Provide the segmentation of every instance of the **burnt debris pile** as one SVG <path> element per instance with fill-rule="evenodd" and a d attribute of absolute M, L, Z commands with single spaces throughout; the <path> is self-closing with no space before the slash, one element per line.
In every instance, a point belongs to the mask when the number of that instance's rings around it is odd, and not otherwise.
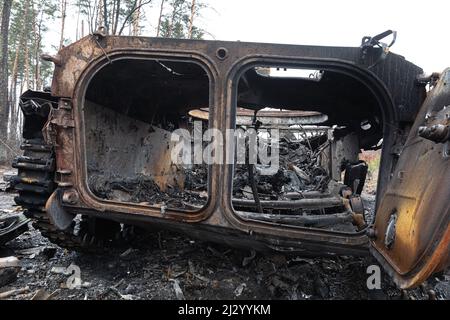
<path fill-rule="evenodd" d="M 177 186 L 168 185 L 165 191 L 162 191 L 152 178 L 141 175 L 133 178 L 126 178 L 106 179 L 101 175 L 92 175 L 89 180 L 89 184 L 94 194 L 100 198 L 122 202 L 139 203 L 137 204 L 148 205 L 164 208 L 163 207 L 178 209 L 193 210 L 203 207 L 207 201 L 206 182 L 206 170 L 200 166 L 187 171 L 185 184 L 186 188 L 182 189 Z"/>
<path fill-rule="evenodd" d="M 355 214 L 343 199 L 342 190 L 349 189 L 337 179 L 333 177 L 331 172 L 333 169 L 330 151 L 331 145 L 336 142 L 328 137 L 331 129 L 319 130 L 311 130 L 306 133 L 299 130 L 286 130 L 280 135 L 278 169 L 272 174 L 263 173 L 265 166 L 259 163 L 255 164 L 239 164 L 235 166 L 233 185 L 233 207 L 241 218 L 271 223 L 318 228 L 347 232 L 354 232 L 362 228 L 364 223 L 356 223 Z M 265 143 L 263 139 L 259 138 L 259 143 Z"/>
<path fill-rule="evenodd" d="M 288 200 L 294 198 L 301 198 L 303 193 L 312 191 L 325 192 L 330 181 L 330 177 L 326 170 L 321 164 L 321 154 L 324 149 L 324 145 L 319 146 L 314 149 L 311 142 L 307 143 L 294 138 L 292 139 L 284 136 L 280 139 L 279 148 L 279 169 L 274 175 L 266 175 L 260 174 L 261 165 L 255 165 L 254 172 L 258 194 L 261 200 Z M 248 170 L 247 165 L 236 165 L 235 170 L 233 188 L 233 197 L 243 199 L 254 199 L 252 188 L 249 181 Z M 316 140 L 321 139 L 318 136 Z"/>

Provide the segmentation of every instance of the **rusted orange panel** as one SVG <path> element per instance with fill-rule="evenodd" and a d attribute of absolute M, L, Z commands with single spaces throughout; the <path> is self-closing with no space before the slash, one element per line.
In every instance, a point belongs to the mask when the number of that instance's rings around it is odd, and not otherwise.
<path fill-rule="evenodd" d="M 450 241 L 449 237 L 450 229 L 449 223 L 450 215 L 450 190 L 449 186 L 450 176 L 449 158 L 444 153 L 444 143 L 437 143 L 419 136 L 419 127 L 423 125 L 432 126 L 438 123 L 450 124 L 450 118 L 445 106 L 450 102 L 450 88 L 442 79 L 433 90 L 424 104 L 411 131 L 388 188 L 377 211 L 375 227 L 377 238 L 373 243 L 374 247 L 383 258 L 386 264 L 391 265 L 394 273 L 401 283 L 405 286 L 415 285 L 435 271 L 445 266 L 450 254 L 449 247 Z M 388 227 L 393 216 L 398 216 L 394 227 Z M 387 241 L 389 233 L 391 241 Z"/>

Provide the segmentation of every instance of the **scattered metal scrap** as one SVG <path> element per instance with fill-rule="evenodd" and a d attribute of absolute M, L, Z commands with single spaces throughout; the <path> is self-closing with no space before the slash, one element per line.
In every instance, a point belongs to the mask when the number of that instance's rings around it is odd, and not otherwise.
<path fill-rule="evenodd" d="M 13 239 L 24 232 L 28 230 L 28 223 L 31 221 L 22 214 L 20 213 L 18 214 L 12 214 L 0 216 L 0 245 L 3 245 L 9 241 Z"/>
<path fill-rule="evenodd" d="M 24 232 L 28 230 L 28 224 L 31 220 L 24 216 L 21 211 L 21 207 L 15 207 L 13 208 L 0 208 L 0 246 L 2 246 Z M 2 174 L 4 182 L 0 184 L 0 192 L 6 192 L 11 191 L 11 186 L 12 174 L 8 173 Z M 4 199 L 0 198 L 0 202 Z"/>
<path fill-rule="evenodd" d="M 233 205 L 241 217 L 246 219 L 297 226 L 338 229 L 349 231 L 355 230 L 355 226 L 360 229 L 365 223 L 360 221 L 360 214 L 355 215 L 352 205 L 347 205 L 346 198 L 361 193 L 367 171 L 367 165 L 357 160 L 359 149 L 356 140 L 352 139 L 351 134 L 335 137 L 339 129 L 316 125 L 302 126 L 300 125 L 275 127 L 272 122 L 271 127 L 281 130 L 281 138 L 279 144 L 279 169 L 274 175 L 264 175 L 260 174 L 264 166 L 259 164 L 250 167 L 246 165 L 235 165 L 233 192 Z M 255 115 L 253 125 L 256 130 L 267 125 L 259 120 Z M 339 182 L 345 167 L 347 182 L 351 186 Z M 260 136 L 258 140 L 260 144 L 268 143 Z M 365 170 L 353 170 L 362 166 Z M 347 177 L 349 172 L 353 172 L 351 178 Z M 277 111 L 271 111 L 272 116 L 276 115 Z M 358 208 L 363 214 L 365 208 Z M 350 193 L 342 192 L 348 189 Z"/>
<path fill-rule="evenodd" d="M 2 287 L 16 280 L 17 275 L 21 269 L 19 261 L 16 257 L 12 256 L 8 257 L 0 258 L 0 287 Z"/>

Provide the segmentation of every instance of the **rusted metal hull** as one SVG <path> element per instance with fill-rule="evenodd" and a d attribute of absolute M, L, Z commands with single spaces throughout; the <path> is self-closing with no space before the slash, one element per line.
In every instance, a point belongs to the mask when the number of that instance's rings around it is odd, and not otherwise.
<path fill-rule="evenodd" d="M 107 218 L 118 217 L 123 221 L 148 221 L 152 223 L 161 219 L 164 223 L 204 225 L 237 232 L 244 238 L 274 238 L 278 248 L 285 246 L 287 250 L 294 250 L 293 244 L 298 243 L 300 247 L 309 242 L 319 246 L 353 248 L 358 249 L 367 246 L 367 238 L 364 233 L 350 235 L 320 230 L 311 230 L 293 227 L 285 227 L 242 220 L 235 215 L 231 203 L 231 165 L 211 165 L 209 171 L 208 203 L 201 211 L 188 213 L 167 210 L 163 215 L 160 209 L 136 204 L 122 203 L 100 199 L 92 194 L 87 185 L 86 152 L 87 139 L 84 125 L 87 120 L 82 112 L 86 88 L 93 75 L 104 66 L 124 58 L 141 59 L 172 59 L 178 61 L 192 61 L 203 66 L 210 78 L 210 105 L 215 106 L 210 112 L 211 126 L 224 130 L 233 126 L 233 102 L 232 82 L 241 71 L 256 62 L 271 64 L 280 63 L 288 65 L 330 68 L 351 74 L 371 86 L 371 90 L 377 91 L 379 99 L 384 99 L 386 122 L 392 124 L 400 118 L 413 114 L 421 102 L 422 92 L 419 88 L 407 93 L 410 100 L 402 106 L 410 111 L 405 113 L 394 106 L 391 95 L 385 86 L 399 88 L 398 83 L 391 82 L 387 78 L 384 82 L 363 67 L 371 61 L 361 62 L 360 52 L 359 48 L 334 48 L 244 43 L 176 40 L 127 37 L 107 37 L 99 39 L 89 36 L 61 50 L 58 54 L 59 63 L 55 68 L 52 87 L 52 95 L 61 98 L 60 109 L 53 116 L 50 122 L 55 124 L 57 171 L 57 182 L 60 187 L 70 189 L 78 194 L 78 203 L 64 204 L 68 211 L 81 212 Z M 399 57 L 392 55 L 383 65 L 395 65 L 399 68 L 409 68 L 418 74 L 422 71 Z M 406 87 L 400 90 L 413 89 L 413 77 L 404 80 Z M 385 143 L 389 144 L 394 139 L 393 134 L 385 132 Z M 225 47 L 227 54 L 225 58 L 218 58 L 218 52 Z M 381 174 L 381 182 L 387 179 L 386 174 Z M 395 90 L 396 95 L 402 96 L 401 92 Z M 384 76 L 381 70 L 378 75 Z M 65 116 L 57 116 L 62 112 Z"/>
<path fill-rule="evenodd" d="M 450 103 L 450 87 L 448 81 L 450 77 L 450 70 L 447 69 L 425 101 L 403 149 L 402 156 L 394 172 L 392 181 L 382 200 L 374 229 L 378 235 L 373 244 L 373 251 L 375 255 L 383 257 L 387 265 L 393 265 L 388 270 L 401 286 L 407 287 L 414 283 L 423 282 L 430 274 L 443 268 L 449 262 L 450 248 L 450 174 L 449 157 L 446 151 L 450 142 L 447 138 L 443 139 L 429 140 L 425 139 L 418 134 L 421 124 L 430 127 L 437 125 L 449 128 L 450 122 L 450 111 L 447 107 Z M 395 235 L 387 251 L 386 241 L 389 228 L 388 222 L 394 214 L 396 218 Z"/>
<path fill-rule="evenodd" d="M 176 72 L 163 64 L 185 62 L 199 66 L 208 77 L 207 99 L 203 99 L 204 89 L 197 78 L 187 82 L 186 90 L 193 92 L 188 105 L 196 110 L 194 116 L 209 122 L 209 126 L 224 132 L 235 127 L 237 122 L 251 124 L 251 113 L 237 110 L 241 106 L 250 109 L 278 103 L 277 108 L 291 103 L 295 110 L 284 116 L 303 118 L 306 124 L 312 123 L 324 125 L 338 124 L 357 129 L 360 148 L 371 149 L 383 138 L 383 148 L 378 187 L 378 205 L 381 197 L 389 197 L 386 189 L 410 128 L 425 97 L 425 88 L 415 80 L 423 71 L 400 56 L 391 54 L 379 62 L 380 51 L 376 49 L 365 51 L 363 56 L 360 48 L 303 46 L 231 42 L 162 39 L 158 38 L 99 36 L 86 37 L 63 49 L 51 61 L 56 61 L 52 87 L 52 96 L 59 99 L 58 108 L 53 110 L 43 131 L 47 143 L 55 148 L 56 160 L 55 181 L 62 196 L 62 208 L 69 213 L 92 216 L 145 226 L 156 225 L 184 232 L 202 239 L 221 242 L 239 247 L 268 248 L 288 252 L 300 252 L 306 254 L 366 254 L 369 241 L 365 230 L 349 233 L 278 223 L 253 219 L 251 214 L 238 215 L 233 206 L 233 164 L 216 164 L 208 166 L 207 203 L 201 208 L 185 211 L 101 198 L 92 193 L 88 183 L 90 172 L 88 167 L 89 159 L 93 157 L 100 163 L 111 155 L 96 153 L 92 135 L 86 128 L 102 126 L 101 122 L 88 125 L 95 118 L 85 109 L 90 107 L 86 96 L 93 79 L 103 70 L 109 69 L 114 77 L 97 80 L 97 84 L 104 81 L 137 81 L 134 91 L 141 85 L 147 88 L 136 79 L 126 80 L 126 66 L 126 61 L 155 61 L 171 72 Z M 136 170 L 131 163 L 148 161 L 142 173 L 153 176 L 162 190 L 173 183 L 183 186 L 178 169 L 169 165 L 168 146 L 161 137 L 161 148 L 147 154 L 133 148 L 135 159 L 111 159 L 117 168 L 134 175 Z M 289 91 L 283 83 L 279 85 L 269 78 L 257 78 L 249 70 L 258 65 L 329 70 L 331 75 L 320 84 L 304 82 L 302 101 L 296 91 Z M 347 198 L 315 198 L 272 203 L 267 201 L 261 204 L 273 208 L 295 208 L 302 205 L 326 208 L 329 202 L 350 208 Z M 145 140 L 150 134 L 134 130 L 135 136 L 127 140 L 119 136 L 125 129 L 116 124 L 121 115 L 107 120 L 118 130 L 107 132 L 106 137 L 118 136 L 115 148 L 128 146 L 132 140 Z M 237 94 L 241 77 L 245 83 L 252 82 L 258 90 L 249 90 L 241 95 Z M 124 98 L 122 92 L 118 90 L 105 98 L 105 103 L 113 105 Z M 173 99 L 166 105 L 162 102 L 162 110 L 172 106 L 181 110 L 183 101 Z M 321 106 L 301 112 L 301 103 Z M 253 201 L 239 200 L 236 205 L 251 207 Z M 277 124 L 270 111 L 262 115 Z M 366 120 L 370 122 L 370 129 L 360 128 Z M 104 95 L 101 91 L 90 93 L 95 98 Z M 333 177 L 339 176 L 338 168 L 332 167 Z M 288 127 L 291 123 L 286 119 L 280 122 Z M 208 111 L 201 110 L 206 104 L 210 106 Z M 341 109 L 334 110 L 337 100 Z M 180 84 L 174 83 L 173 92 Z M 133 123 L 128 122 L 127 127 L 134 127 Z M 337 218 L 348 219 L 346 214 Z M 351 91 L 354 97 L 347 99 Z M 448 246 L 448 231 L 445 240 Z M 104 115 L 96 119 L 107 119 Z"/>

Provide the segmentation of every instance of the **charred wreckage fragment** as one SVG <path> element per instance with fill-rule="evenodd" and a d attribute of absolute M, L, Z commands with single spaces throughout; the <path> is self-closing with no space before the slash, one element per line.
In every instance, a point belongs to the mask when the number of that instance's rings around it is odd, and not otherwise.
<path fill-rule="evenodd" d="M 421 162 L 410 163 L 413 154 L 422 154 L 448 177 L 448 163 L 430 149 L 436 144 L 448 146 L 448 70 L 432 81 L 425 81 L 420 68 L 393 53 L 380 41 L 393 33 L 389 31 L 373 38 L 365 37 L 360 47 L 327 47 L 109 36 L 96 33 L 64 48 L 54 57 L 44 57 L 56 63 L 51 92 L 25 92 L 19 102 L 25 118 L 22 147 L 24 154 L 12 163 L 19 171 L 13 182 L 18 193 L 16 202 L 27 209 L 27 214 L 43 234 L 61 246 L 81 248 L 101 247 L 132 235 L 136 227 L 158 226 L 177 230 L 200 238 L 240 247 L 320 254 L 365 254 L 370 243 L 373 253 L 401 287 L 413 286 L 444 266 L 441 253 L 448 245 L 448 203 L 435 202 L 433 218 L 424 230 L 435 245 L 407 246 L 419 241 L 415 233 L 407 233 L 406 225 L 413 213 L 418 224 L 426 220 L 426 210 L 413 189 L 400 189 L 400 183 L 421 185 L 422 181 L 405 173 L 422 167 Z M 174 133 L 181 129 L 190 134 L 182 143 L 194 150 L 199 144 L 205 148 L 213 139 L 207 130 L 254 130 L 256 146 L 272 154 L 277 150 L 277 169 L 269 174 L 264 173 L 268 165 L 261 160 L 238 162 L 235 151 L 225 147 L 219 151 L 232 159 L 231 163 L 179 163 L 174 161 Z M 381 149 L 381 162 L 377 188 L 377 210 L 374 220 L 366 219 L 362 196 L 368 167 L 360 158 L 361 151 Z M 279 134 L 276 150 L 271 137 L 275 129 Z M 250 155 L 251 144 L 247 138 L 244 151 Z M 448 185 L 446 191 L 438 194 L 438 201 L 448 195 Z M 439 188 L 437 179 L 426 188 Z M 419 262 L 427 268 L 414 269 Z M 434 257 L 422 262 L 423 256 Z M 426 92 L 428 83 L 434 89 Z"/>

